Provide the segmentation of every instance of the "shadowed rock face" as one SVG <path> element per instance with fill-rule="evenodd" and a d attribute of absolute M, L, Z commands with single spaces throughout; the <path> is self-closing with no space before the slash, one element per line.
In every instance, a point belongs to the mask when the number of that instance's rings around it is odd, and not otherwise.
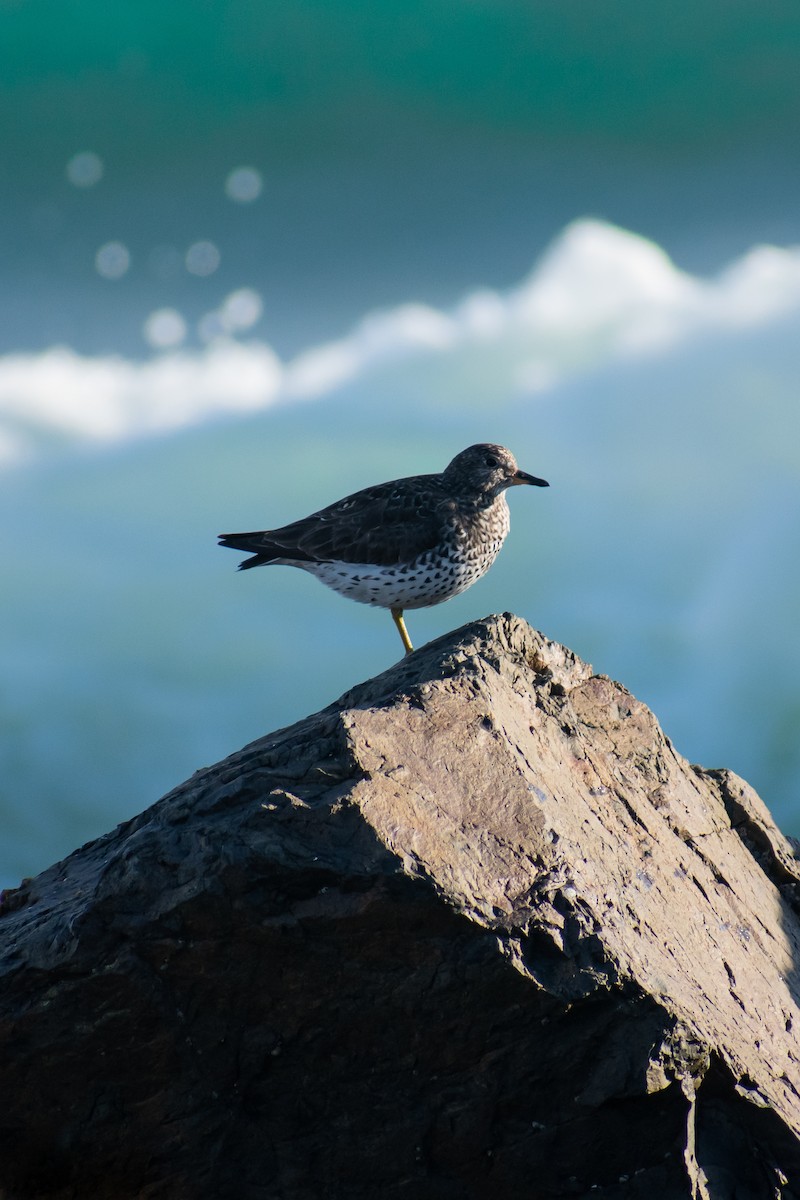
<path fill-rule="evenodd" d="M 149 810 L 5 897 L 0 962 L 0 1183 L 3 1197 L 321 1200 L 392 1198 L 543 1200 L 553 1197 L 739 1200 L 800 1197 L 800 1106 L 798 869 L 791 849 L 750 787 L 730 773 L 694 768 L 677 754 L 650 712 L 621 687 L 507 614 L 479 622 L 428 646 L 325 710 L 199 773 Z"/>

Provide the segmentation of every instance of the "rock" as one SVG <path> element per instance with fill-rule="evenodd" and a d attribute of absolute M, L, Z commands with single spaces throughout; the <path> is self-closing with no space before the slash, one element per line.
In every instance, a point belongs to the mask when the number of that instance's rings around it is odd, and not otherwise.
<path fill-rule="evenodd" d="M 0 1076 L 3 1092 L 0 1181 L 3 1197 L 318 1200 L 618 1198 L 736 1200 L 800 1197 L 799 886 L 796 856 L 753 791 L 732 773 L 694 768 L 676 752 L 645 705 L 513 616 L 478 622 L 428 646 L 312 717 L 264 738 L 194 777 L 150 809 L 5 896 L 0 967 Z"/>

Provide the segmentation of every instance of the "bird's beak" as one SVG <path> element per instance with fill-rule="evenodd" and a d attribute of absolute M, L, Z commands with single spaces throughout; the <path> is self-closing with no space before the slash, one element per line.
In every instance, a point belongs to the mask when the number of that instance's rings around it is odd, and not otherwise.
<path fill-rule="evenodd" d="M 511 486 L 523 485 L 528 485 L 542 487 L 548 487 L 549 483 L 543 479 L 531 475 L 523 471 L 518 470 L 511 480 Z"/>

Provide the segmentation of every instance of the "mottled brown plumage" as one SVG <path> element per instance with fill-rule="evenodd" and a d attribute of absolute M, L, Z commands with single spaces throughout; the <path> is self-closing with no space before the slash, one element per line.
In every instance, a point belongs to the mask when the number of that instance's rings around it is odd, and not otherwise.
<path fill-rule="evenodd" d="M 220 545 L 251 553 L 238 569 L 273 564 L 293 565 L 311 573 L 338 592 L 365 604 L 390 608 L 407 652 L 412 649 L 402 618 L 403 609 L 436 605 L 466 589 L 491 566 L 509 530 L 509 513 L 505 495 L 506 488 L 521 484 L 548 486 L 545 481 L 520 471 L 512 454 L 502 446 L 481 443 L 459 453 L 441 474 L 415 476 L 368 487 L 280 529 L 221 535 Z"/>

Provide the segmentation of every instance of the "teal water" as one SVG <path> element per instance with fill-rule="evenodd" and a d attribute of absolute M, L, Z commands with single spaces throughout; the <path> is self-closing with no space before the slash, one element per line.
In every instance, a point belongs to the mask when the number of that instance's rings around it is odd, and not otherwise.
<path fill-rule="evenodd" d="M 800 17 L 791 3 L 744 1 L 731 7 L 704 0 L 678 13 L 650 0 L 620 0 L 613 7 L 549 0 L 465 4 L 456 0 L 387 0 L 378 6 L 365 0 L 301 0 L 290 6 L 265 5 L 249 0 L 196 4 L 181 0 L 165 5 L 148 0 L 109 7 L 92 0 L 76 4 L 39 0 L 34 4 L 5 7 L 2 75 L 6 91 L 20 100 L 15 119 L 5 116 L 15 144 L 34 141 L 46 148 L 66 143 L 80 123 L 101 154 L 117 146 L 130 166 L 138 155 L 167 161 L 176 142 L 190 157 L 237 138 L 301 160 L 325 151 L 338 156 L 346 144 L 357 154 L 356 130 L 379 142 L 378 127 L 387 114 L 414 111 L 419 122 L 469 122 L 499 129 L 522 129 L 542 139 L 596 136 L 610 145 L 686 148 L 794 128 L 800 91 L 796 65 L 800 44 Z"/>
<path fill-rule="evenodd" d="M 735 768 L 758 788 L 786 828 L 800 833 L 796 611 L 800 600 L 797 257 L 800 234 L 800 14 L 791 3 L 697 4 L 683 14 L 649 1 L 608 6 L 536 1 L 376 3 L 66 4 L 35 0 L 0 13 L 0 128 L 5 162 L 0 207 L 0 553 L 0 884 L 31 874 L 144 807 L 195 769 L 324 704 L 394 660 L 400 644 L 387 615 L 348 603 L 291 570 L 235 574 L 236 557 L 214 546 L 218 529 L 278 524 L 377 479 L 437 469 L 473 440 L 505 441 L 525 468 L 552 481 L 548 493 L 512 497 L 512 534 L 493 572 L 461 598 L 410 618 L 418 644 L 490 611 L 512 610 L 617 678 L 653 707 L 680 751 L 698 762 Z M 653 251 L 602 226 L 553 266 L 541 255 L 575 218 L 598 217 L 651 239 Z M 255 305 L 232 356 L 213 357 L 215 323 L 243 288 Z M 177 341 L 159 350 L 146 335 L 148 318 L 167 308 L 183 325 Z M 250 203 L 232 201 L 225 183 L 238 167 L 256 170 L 262 190 Z M 91 187 L 70 181 L 69 163 L 89 151 L 102 167 Z M 114 278 L 100 272 L 97 253 L 110 243 L 124 246 L 125 268 Z M 187 266 L 196 244 L 213 244 L 214 268 L 200 275 Z M 537 263 L 544 283 L 534 295 L 515 291 Z M 746 257 L 765 241 L 783 249 Z"/>
<path fill-rule="evenodd" d="M 0 327 L 0 351 L 64 343 L 88 352 L 149 353 L 141 328 L 152 310 L 174 305 L 194 323 L 234 287 L 256 286 L 265 301 L 258 332 L 285 354 L 339 333 L 368 310 L 414 298 L 447 305 L 474 285 L 508 287 L 570 220 L 592 214 L 651 237 L 691 271 L 715 270 L 761 240 L 784 244 L 800 240 L 798 138 L 800 114 L 800 16 L 794 4 L 702 1 L 678 13 L 652 0 L 623 0 L 612 7 L 555 0 L 366 2 L 318 0 L 280 6 L 248 0 L 100 5 L 38 0 L 4 7 L 0 19 L 0 140 L 4 155 L 3 221 L 0 225 L 5 320 Z M 232 205 L 222 187 L 230 171 L 245 164 L 258 169 L 265 185 L 258 203 Z M 211 239 L 222 253 L 219 268 L 210 277 L 193 277 L 176 264 L 197 239 Z M 99 247 L 116 239 L 131 251 L 130 270 L 114 282 L 99 277 L 93 263 Z M 95 187 L 74 187 L 65 174 L 71 157 L 86 150 L 99 156 L 105 171 Z"/>
<path fill-rule="evenodd" d="M 653 708 L 681 753 L 708 766 L 727 765 L 750 780 L 789 830 L 798 830 L 800 651 L 793 631 L 800 594 L 800 445 L 795 388 L 799 343 L 794 315 L 758 328 L 689 341 L 665 356 L 609 362 L 532 395 L 497 387 L 487 405 L 485 376 L 496 375 L 497 347 L 465 347 L 378 364 L 316 401 L 290 403 L 247 417 L 218 419 L 172 435 L 92 451 L 78 448 L 5 472 L 0 493 L 3 561 L 15 565 L 0 598 L 0 810 L 3 822 L 2 873 L 6 881 L 31 872 L 142 808 L 184 777 L 270 729 L 302 717 L 397 659 L 400 642 L 387 614 L 344 601 L 302 573 L 279 568 L 238 575 L 235 556 L 215 546 L 217 530 L 282 523 L 369 482 L 442 467 L 461 446 L 490 437 L 510 444 L 525 468 L 550 480 L 548 492 L 513 495 L 510 539 L 492 572 L 469 592 L 443 606 L 408 615 L 416 645 L 491 611 L 514 611 L 625 684 Z"/>

